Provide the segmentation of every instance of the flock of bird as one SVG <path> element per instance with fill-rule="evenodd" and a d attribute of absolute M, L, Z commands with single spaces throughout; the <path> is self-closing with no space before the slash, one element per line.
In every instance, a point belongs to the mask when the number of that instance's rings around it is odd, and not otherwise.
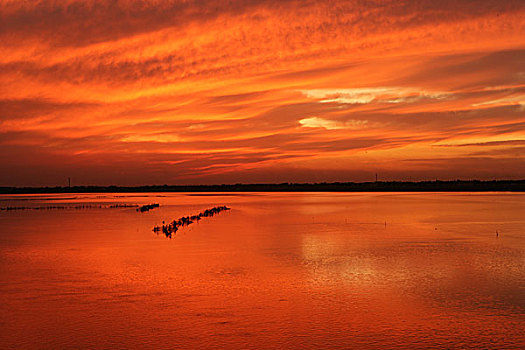
<path fill-rule="evenodd" d="M 149 204 L 143 205 L 140 207 L 136 209 L 136 211 L 141 212 L 145 212 L 151 210 L 160 206 L 158 203 L 152 203 L 154 204 Z"/>
<path fill-rule="evenodd" d="M 223 211 L 230 210 L 230 208 L 226 206 L 218 206 L 210 209 L 206 209 L 205 211 L 200 213 L 196 215 L 189 216 L 185 216 L 171 222 L 172 223 L 165 224 L 163 220 L 163 226 L 153 226 L 153 232 L 157 233 L 162 232 L 167 238 L 171 238 L 173 233 L 174 234 L 178 231 L 179 227 L 187 226 L 195 222 L 200 220 L 204 217 L 210 217 Z"/>

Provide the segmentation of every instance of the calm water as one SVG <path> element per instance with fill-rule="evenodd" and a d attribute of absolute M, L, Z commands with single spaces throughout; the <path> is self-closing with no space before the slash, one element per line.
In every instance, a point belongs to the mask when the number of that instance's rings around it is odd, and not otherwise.
<path fill-rule="evenodd" d="M 268 348 L 329 349 L 485 348 L 502 349 L 525 349 L 525 194 L 510 194 L 334 193 L 254 193 L 213 195 L 171 194 L 78 194 L 23 196 L 0 196 L 0 207 L 15 206 L 35 207 L 60 206 L 66 209 L 0 211 L 0 348 L 151 348 L 199 348 L 264 349 Z M 233 209 L 182 229 L 171 239 L 151 232 L 154 225 L 225 203 Z M 158 202 L 162 207 L 145 213 L 137 213 L 134 208 L 106 208 L 113 204 L 144 204 Z M 93 206 L 84 210 L 70 208 L 79 205 Z"/>

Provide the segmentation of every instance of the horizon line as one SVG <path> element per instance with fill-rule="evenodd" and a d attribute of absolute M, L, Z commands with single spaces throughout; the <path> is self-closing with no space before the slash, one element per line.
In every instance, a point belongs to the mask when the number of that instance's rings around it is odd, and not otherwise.
<path fill-rule="evenodd" d="M 405 181 L 381 181 L 355 182 L 317 182 L 295 183 L 291 182 L 275 183 L 246 183 L 224 184 L 174 185 L 163 184 L 126 186 L 122 185 L 87 185 L 65 186 L 27 186 L 23 187 L 13 186 L 0 186 L 0 194 L 14 194 L 18 193 L 27 194 L 32 192 L 43 193 L 69 193 L 81 190 L 91 192 L 106 192 L 110 191 L 131 192 L 242 192 L 263 192 L 267 191 L 280 192 L 290 191 L 295 192 L 327 191 L 340 192 L 387 192 L 420 191 L 424 192 L 433 191 L 458 192 L 465 191 L 480 191 L 484 192 L 495 191 L 502 191 L 525 192 L 525 179 L 513 180 L 504 179 L 494 180 L 459 180 L 437 180 Z"/>

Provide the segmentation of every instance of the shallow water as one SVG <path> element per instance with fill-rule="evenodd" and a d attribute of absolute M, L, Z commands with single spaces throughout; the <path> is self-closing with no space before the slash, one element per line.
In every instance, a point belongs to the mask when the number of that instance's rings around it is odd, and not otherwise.
<path fill-rule="evenodd" d="M 0 207 L 66 207 L 61 209 L 0 210 L 0 348 L 189 348 L 212 348 L 385 349 L 462 348 L 525 349 L 525 194 L 474 193 L 286 193 L 196 194 L 159 193 L 155 194 L 79 194 L 0 196 Z M 233 209 L 178 230 L 171 240 L 151 231 L 154 225 L 198 212 L 216 205 L 227 205 Z M 108 208 L 114 204 L 143 204 L 159 203 L 162 207 L 140 214 L 133 208 Z M 90 205 L 84 209 L 74 209 L 80 205 Z"/>

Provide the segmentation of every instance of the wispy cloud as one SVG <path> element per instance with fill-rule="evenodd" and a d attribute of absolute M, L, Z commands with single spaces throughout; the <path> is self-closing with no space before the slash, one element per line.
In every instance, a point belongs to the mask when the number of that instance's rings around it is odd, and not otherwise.
<path fill-rule="evenodd" d="M 321 103 L 361 104 L 374 103 L 409 103 L 418 101 L 422 99 L 434 99 L 439 100 L 444 99 L 451 95 L 450 93 L 440 92 L 427 92 L 420 88 L 404 87 L 370 87 L 366 88 L 340 89 L 323 89 L 303 90 L 301 91 L 306 97 L 317 100 Z"/>
<path fill-rule="evenodd" d="M 494 100 L 491 100 L 478 103 L 472 104 L 473 107 L 486 106 L 493 106 L 512 105 L 516 105 L 525 106 L 525 95 L 519 95 L 517 96 L 507 97 Z"/>
<path fill-rule="evenodd" d="M 314 128 L 323 128 L 328 130 L 341 129 L 361 129 L 366 127 L 368 122 L 367 120 L 348 120 L 343 122 L 325 119 L 317 117 L 310 117 L 299 120 L 299 122 L 303 127 Z"/>

